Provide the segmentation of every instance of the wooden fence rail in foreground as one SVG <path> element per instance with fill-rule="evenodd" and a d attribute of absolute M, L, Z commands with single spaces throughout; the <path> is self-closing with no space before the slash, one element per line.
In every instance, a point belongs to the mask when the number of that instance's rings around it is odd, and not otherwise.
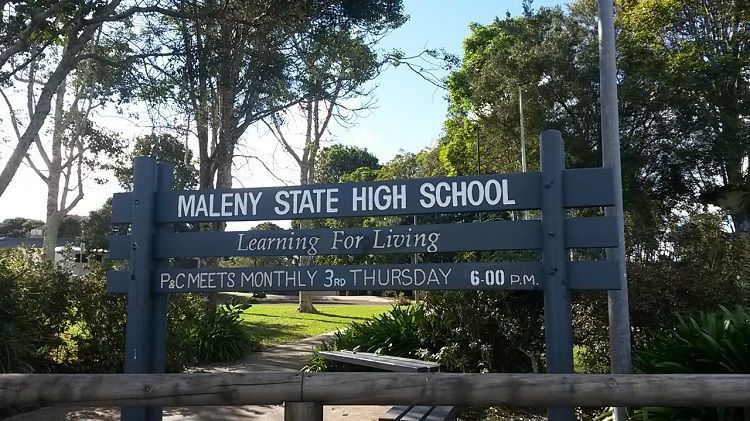
<path fill-rule="evenodd" d="M 325 405 L 390 405 L 401 404 L 434 405 L 484 405 L 541 407 L 548 406 L 631 406 L 714 407 L 719 406 L 750 407 L 750 375 L 573 375 L 551 374 L 358 373 L 322 373 L 259 372 L 253 373 L 150 374 L 0 374 L 0 406 L 7 405 L 21 406 L 66 404 L 92 406 L 215 406 L 280 404 L 284 402 L 314 402 Z"/>

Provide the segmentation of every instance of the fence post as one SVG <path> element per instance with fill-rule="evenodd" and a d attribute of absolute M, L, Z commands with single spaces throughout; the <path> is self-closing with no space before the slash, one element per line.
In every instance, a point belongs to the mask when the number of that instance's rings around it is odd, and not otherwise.
<path fill-rule="evenodd" d="M 284 402 L 284 421 L 323 421 L 323 405 L 319 402 Z"/>
<path fill-rule="evenodd" d="M 128 289 L 124 373 L 147 373 L 152 369 L 153 343 L 153 324 L 156 318 L 151 288 L 151 277 L 153 268 L 152 249 L 152 239 L 154 232 L 154 193 L 157 188 L 156 164 L 154 159 L 139 157 L 134 160 L 133 169 L 133 215 L 131 227 L 131 245 L 129 265 L 130 278 Z M 122 407 L 121 416 L 122 421 L 153 420 L 154 412 L 142 406 Z M 161 419 L 161 408 L 157 419 Z"/>
<path fill-rule="evenodd" d="M 562 175 L 564 168 L 564 151 L 562 135 L 558 130 L 546 130 L 541 133 L 540 144 L 542 187 L 542 214 L 541 218 L 543 230 L 542 255 L 542 262 L 544 273 L 543 283 L 545 332 L 547 360 L 547 372 L 553 374 L 573 373 L 573 356 L 572 323 L 570 294 L 566 284 L 566 252 L 564 244 L 564 219 Z M 571 421 L 575 420 L 573 407 L 549 407 L 547 418 L 551 421 Z"/>

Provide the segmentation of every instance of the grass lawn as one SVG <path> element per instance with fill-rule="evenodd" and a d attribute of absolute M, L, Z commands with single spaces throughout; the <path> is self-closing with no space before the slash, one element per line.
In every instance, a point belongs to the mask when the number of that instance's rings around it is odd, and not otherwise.
<path fill-rule="evenodd" d="M 263 346 L 290 342 L 308 337 L 330 332 L 349 325 L 353 322 L 367 320 L 390 309 L 392 305 L 316 305 L 317 314 L 299 313 L 296 304 L 255 304 L 243 314 L 243 318 L 253 335 L 258 338 Z"/>

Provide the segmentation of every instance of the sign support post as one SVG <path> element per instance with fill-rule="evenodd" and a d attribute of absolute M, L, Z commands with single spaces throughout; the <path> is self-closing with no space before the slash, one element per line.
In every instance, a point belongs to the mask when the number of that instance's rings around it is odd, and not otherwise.
<path fill-rule="evenodd" d="M 540 146 L 542 183 L 541 202 L 543 236 L 542 251 L 544 311 L 547 365 L 547 372 L 551 374 L 573 373 L 572 322 L 570 292 L 566 284 L 566 258 L 564 238 L 564 219 L 562 175 L 564 168 L 564 155 L 563 140 L 560 132 L 555 130 L 547 130 L 541 133 Z M 575 421 L 573 407 L 549 407 L 547 418 L 551 421 Z"/>
<path fill-rule="evenodd" d="M 153 158 L 135 158 L 133 176 L 131 243 L 129 269 L 130 281 L 128 287 L 124 373 L 164 372 L 166 333 L 166 296 L 156 296 L 152 292 L 151 278 L 154 265 L 152 241 L 155 228 L 154 224 L 155 192 L 168 186 L 171 190 L 172 169 L 164 165 L 157 165 Z M 121 420 L 126 421 L 146 420 L 154 421 L 163 419 L 161 407 L 122 407 Z M 162 268 L 163 261 L 159 261 Z"/>

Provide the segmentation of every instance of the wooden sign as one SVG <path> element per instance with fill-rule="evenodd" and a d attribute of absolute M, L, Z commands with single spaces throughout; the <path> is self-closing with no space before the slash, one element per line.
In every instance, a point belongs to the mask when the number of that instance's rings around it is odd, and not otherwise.
<path fill-rule="evenodd" d="M 127 270 L 108 272 L 108 292 L 128 294 L 125 373 L 163 372 L 166 337 L 166 298 L 168 293 L 249 291 L 518 290 L 541 290 L 544 297 L 545 327 L 548 372 L 573 373 L 573 354 L 570 291 L 576 289 L 617 289 L 620 284 L 619 261 L 570 261 L 568 249 L 617 247 L 619 242 L 614 218 L 566 218 L 566 208 L 611 206 L 614 201 L 612 170 L 600 168 L 565 169 L 561 133 L 547 130 L 541 136 L 541 173 L 505 174 L 283 187 L 219 190 L 172 191 L 172 168 L 147 158 L 137 158 L 134 165 L 134 192 L 113 195 L 112 224 L 131 224 L 131 234 L 111 238 L 109 258 L 129 261 Z M 170 268 L 169 259 L 206 257 L 358 255 L 406 253 L 434 253 L 497 250 L 539 250 L 542 261 L 357 265 L 347 266 L 305 266 L 178 269 Z M 515 210 L 539 210 L 540 220 L 326 229 L 173 233 L 170 224 L 190 222 L 299 219 L 510 211 Z M 130 407 L 123 411 L 124 420 L 159 419 L 160 408 Z"/>

